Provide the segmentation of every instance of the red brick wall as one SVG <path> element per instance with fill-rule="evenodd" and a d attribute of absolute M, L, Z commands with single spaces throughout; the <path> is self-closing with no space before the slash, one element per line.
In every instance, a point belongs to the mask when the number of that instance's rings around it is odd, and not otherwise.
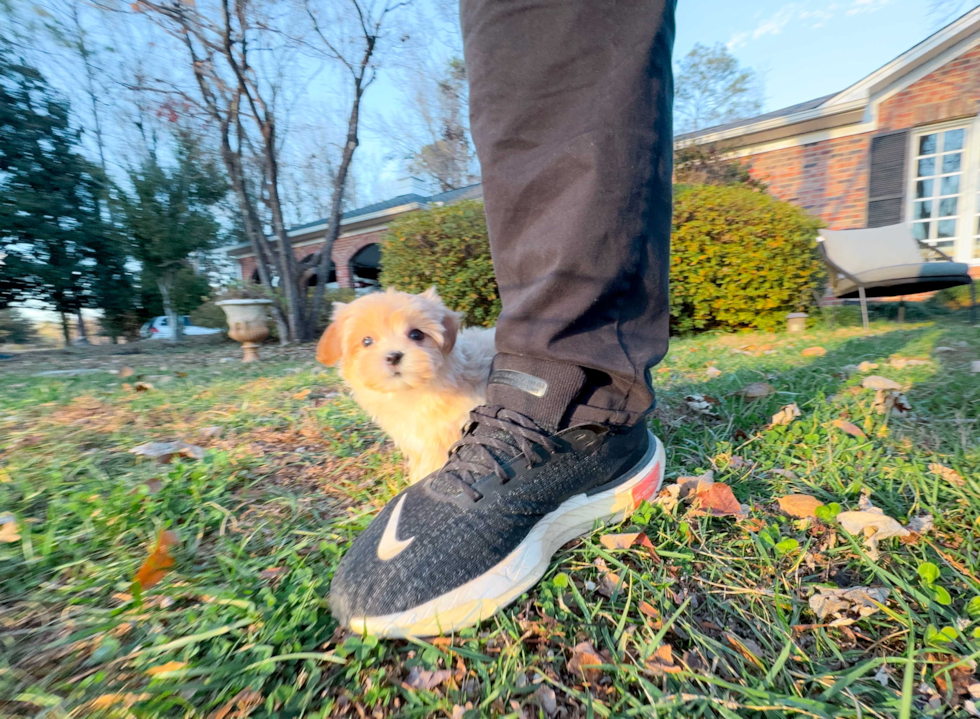
<path fill-rule="evenodd" d="M 359 250 L 368 245 L 381 242 L 382 231 L 375 231 L 341 237 L 335 242 L 331 255 L 336 268 L 337 281 L 341 287 L 351 287 L 350 261 Z M 258 266 L 254 257 L 239 258 L 243 280 L 248 281 Z M 299 260 L 317 252 L 321 249 L 322 243 L 293 247 L 294 256 Z"/>
<path fill-rule="evenodd" d="M 870 133 L 756 154 L 744 160 L 753 176 L 769 184 L 770 192 L 781 199 L 797 204 L 824 220 L 831 229 L 850 229 L 866 227 L 866 211 Z M 877 132 L 904 129 L 977 114 L 980 109 L 980 47 L 953 60 L 882 103 L 878 109 L 879 119 Z"/>
<path fill-rule="evenodd" d="M 822 219 L 833 229 L 849 229 L 865 227 L 869 134 L 830 140 L 757 154 L 745 159 L 752 176 L 767 183 L 772 194 L 781 199 L 798 205 Z"/>

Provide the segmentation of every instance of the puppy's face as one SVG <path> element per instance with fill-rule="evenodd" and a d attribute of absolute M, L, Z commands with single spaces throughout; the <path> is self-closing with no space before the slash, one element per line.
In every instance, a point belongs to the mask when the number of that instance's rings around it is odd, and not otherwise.
<path fill-rule="evenodd" d="M 454 345 L 459 327 L 459 316 L 444 306 L 433 288 L 422 294 L 415 295 L 393 290 L 366 295 L 349 304 L 335 303 L 334 320 L 319 342 L 317 349 L 317 360 L 328 365 L 340 363 L 341 373 L 348 381 L 378 392 L 391 392 L 423 388 L 439 376 Z"/>

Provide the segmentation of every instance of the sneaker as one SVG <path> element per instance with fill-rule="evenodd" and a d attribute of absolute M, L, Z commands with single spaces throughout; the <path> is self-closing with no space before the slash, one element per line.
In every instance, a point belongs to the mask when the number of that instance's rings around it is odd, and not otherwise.
<path fill-rule="evenodd" d="M 664 445 L 642 424 L 628 429 L 587 423 L 551 432 L 524 414 L 499 406 L 476 408 L 461 440 L 453 448 L 445 467 L 399 494 L 356 539 L 336 570 L 329 593 L 332 612 L 341 625 L 357 633 L 388 637 L 423 637 L 449 633 L 480 623 L 511 603 L 536 584 L 547 571 L 552 555 L 567 542 L 594 529 L 596 522 L 620 521 L 659 490 L 664 468 Z"/>

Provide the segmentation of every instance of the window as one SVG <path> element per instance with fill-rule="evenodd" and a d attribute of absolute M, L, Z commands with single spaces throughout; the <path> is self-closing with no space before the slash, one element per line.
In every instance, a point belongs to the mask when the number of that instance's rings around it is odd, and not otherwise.
<path fill-rule="evenodd" d="M 965 194 L 964 171 L 967 130 L 963 127 L 923 132 L 914 137 L 912 173 L 913 179 L 911 210 L 911 218 L 914 235 L 919 239 L 925 241 L 951 256 L 956 255 L 956 240 L 961 234 L 965 234 L 966 224 L 974 225 L 973 208 L 966 208 L 967 198 Z"/>

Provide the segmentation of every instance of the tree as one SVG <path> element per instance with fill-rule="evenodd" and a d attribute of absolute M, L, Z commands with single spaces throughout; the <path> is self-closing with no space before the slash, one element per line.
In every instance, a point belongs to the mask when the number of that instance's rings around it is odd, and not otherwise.
<path fill-rule="evenodd" d="M 691 144 L 674 151 L 674 182 L 681 185 L 714 185 L 718 186 L 745 185 L 761 191 L 766 189 L 767 184 L 752 176 L 747 166 L 737 159 L 731 157 L 725 149 L 714 144 L 708 145 Z"/>
<path fill-rule="evenodd" d="M 723 44 L 710 47 L 698 43 L 681 61 L 676 74 L 675 91 L 675 119 L 678 130 L 686 133 L 758 114 L 763 106 L 763 92 L 762 81 L 754 70 L 742 67 Z"/>
<path fill-rule="evenodd" d="M 37 334 L 33 323 L 14 308 L 0 310 L 0 344 L 29 344 L 37 341 Z"/>
<path fill-rule="evenodd" d="M 97 303 L 99 276 L 94 271 L 109 248 L 112 229 L 104 216 L 102 176 L 99 170 L 78 153 L 78 133 L 69 125 L 70 105 L 53 93 L 42 75 L 34 68 L 14 59 L 9 50 L 0 46 L 0 251 L 5 255 L 0 271 L 0 302 L 39 300 L 53 307 L 60 315 L 65 343 L 70 342 L 69 317 L 76 314 L 80 331 L 84 337 L 81 309 Z"/>
<path fill-rule="evenodd" d="M 214 215 L 214 209 L 228 193 L 228 187 L 217 168 L 209 158 L 201 153 L 198 145 L 190 135 L 181 132 L 175 139 L 175 165 L 169 169 L 162 167 L 155 152 L 148 153 L 138 170 L 130 174 L 135 193 L 126 204 L 126 223 L 133 242 L 133 255 L 142 265 L 144 284 L 155 283 L 161 295 L 164 311 L 175 330 L 173 341 L 179 341 L 181 325 L 178 321 L 178 306 L 174 291 L 178 276 L 188 268 L 188 259 L 193 253 L 207 250 L 217 245 L 221 236 L 221 228 Z"/>
<path fill-rule="evenodd" d="M 139 0 L 133 4 L 181 43 L 198 92 L 177 91 L 181 98 L 204 110 L 219 140 L 222 160 L 239 204 L 246 235 L 255 254 L 261 283 L 271 290 L 277 283 L 287 308 L 285 323 L 292 340 L 313 340 L 327 282 L 319 281 L 310 300 L 306 286 L 313 275 L 324 279 L 328 276 L 333 244 L 339 235 L 343 199 L 358 139 L 362 97 L 376 77 L 378 45 L 384 38 L 389 14 L 408 3 L 395 0 L 348 0 L 325 5 L 302 2 L 302 18 L 290 15 L 282 4 L 243 0 L 212 0 L 196 3 L 179 3 Z M 280 158 L 283 133 L 280 80 L 287 71 L 285 59 L 277 66 L 277 57 L 297 53 L 316 62 L 338 63 L 343 69 L 349 101 L 345 136 L 332 189 L 328 226 L 322 250 L 302 262 L 296 259 L 286 227 L 281 181 Z M 275 246 L 267 239 L 256 198 L 265 204 Z M 259 171 L 250 171 L 246 164 L 253 155 L 260 164 Z M 338 9 L 343 5 L 351 11 L 344 18 Z"/>

